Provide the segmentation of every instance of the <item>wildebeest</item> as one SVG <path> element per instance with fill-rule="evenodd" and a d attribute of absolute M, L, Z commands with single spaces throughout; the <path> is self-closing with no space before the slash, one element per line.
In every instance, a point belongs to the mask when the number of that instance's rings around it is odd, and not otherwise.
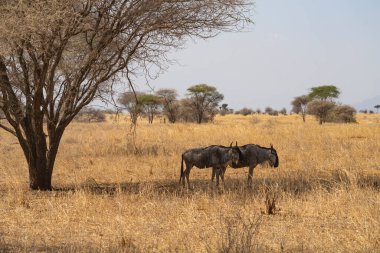
<path fill-rule="evenodd" d="M 262 147 L 258 145 L 254 144 L 247 144 L 239 147 L 241 154 L 237 163 L 231 163 L 231 167 L 236 169 L 237 168 L 249 167 L 248 180 L 248 185 L 251 186 L 252 184 L 253 174 L 254 168 L 258 165 L 268 161 L 271 167 L 277 168 L 279 165 L 279 159 L 276 151 L 271 143 L 270 148 Z M 219 173 L 213 169 L 212 176 L 212 182 L 216 174 L 218 180 L 219 174 L 224 181 L 224 174 L 227 166 L 221 168 Z"/>
<path fill-rule="evenodd" d="M 187 181 L 188 187 L 190 189 L 189 175 L 191 170 L 194 165 L 200 169 L 213 167 L 213 171 L 217 176 L 217 180 L 216 184 L 219 185 L 219 172 L 222 170 L 219 168 L 225 168 L 229 165 L 231 166 L 233 163 L 238 164 L 241 152 L 238 146 L 232 146 L 232 142 L 230 147 L 215 145 L 210 146 L 202 148 L 197 148 L 186 150 L 182 155 L 181 167 L 180 176 L 180 184 L 181 180 L 185 188 L 185 177 Z M 186 167 L 185 171 L 183 164 L 185 161 Z"/>

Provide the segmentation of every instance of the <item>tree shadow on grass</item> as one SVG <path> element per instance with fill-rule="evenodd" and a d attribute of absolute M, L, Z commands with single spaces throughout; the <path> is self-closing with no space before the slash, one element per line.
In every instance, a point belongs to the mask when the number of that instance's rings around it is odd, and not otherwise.
<path fill-rule="evenodd" d="M 248 187 L 246 180 L 232 178 L 234 179 L 225 178 L 225 184 L 221 183 L 220 187 L 215 187 L 215 182 L 211 183 L 211 180 L 201 179 L 195 179 L 191 180 L 191 189 L 185 188 L 176 180 L 162 180 L 142 182 L 101 183 L 97 182 L 93 179 L 89 179 L 78 186 L 70 186 L 58 187 L 53 190 L 60 192 L 70 192 L 83 191 L 95 194 L 103 194 L 112 195 L 120 193 L 153 195 L 180 196 L 203 193 L 204 194 L 224 193 L 237 194 L 247 193 L 251 195 L 259 195 L 264 194 L 269 191 L 273 191 L 287 193 L 295 196 L 299 196 L 310 192 L 317 189 L 322 189 L 329 192 L 333 189 L 341 187 L 348 187 L 355 184 L 360 188 L 369 188 L 380 191 L 380 175 L 363 176 L 358 178 L 353 181 L 343 177 L 334 174 L 326 178 L 307 178 L 300 176 L 293 177 L 289 176 L 285 177 L 265 178 L 254 178 L 252 186 Z"/>

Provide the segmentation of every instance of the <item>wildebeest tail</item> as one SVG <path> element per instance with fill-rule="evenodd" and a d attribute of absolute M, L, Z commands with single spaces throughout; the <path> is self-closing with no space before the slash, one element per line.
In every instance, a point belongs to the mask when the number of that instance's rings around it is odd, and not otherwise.
<path fill-rule="evenodd" d="M 183 156 L 182 154 L 181 167 L 180 174 L 180 178 L 179 182 L 181 183 L 182 178 L 184 173 L 183 166 L 183 159 L 184 161 Z"/>

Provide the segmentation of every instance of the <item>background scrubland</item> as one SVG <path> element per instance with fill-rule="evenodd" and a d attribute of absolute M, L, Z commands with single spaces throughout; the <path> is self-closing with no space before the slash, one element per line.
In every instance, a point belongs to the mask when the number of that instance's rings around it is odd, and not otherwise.
<path fill-rule="evenodd" d="M 26 162 L 16 139 L 4 131 L 0 132 L 0 252 L 79 252 L 320 252 L 380 252 L 380 115 L 370 115 L 358 114 L 358 124 L 325 124 L 321 126 L 310 116 L 304 124 L 298 115 L 278 116 L 256 115 L 252 116 L 230 115 L 216 117 L 215 122 L 201 125 L 186 123 L 164 124 L 157 119 L 150 125 L 145 118 L 139 120 L 135 140 L 129 132 L 129 122 L 122 117 L 116 122 L 110 115 L 105 123 L 74 123 L 70 125 L 62 140 L 53 176 L 54 192 L 38 192 L 28 190 L 28 171 Z M 218 190 L 210 184 L 211 169 L 192 169 L 190 177 L 194 189 L 188 190 L 179 186 L 181 153 L 189 148 L 214 144 L 228 145 L 234 140 L 240 145 L 251 143 L 267 146 L 272 142 L 279 155 L 280 163 L 278 170 L 260 165 L 255 170 L 252 190 L 246 187 L 247 169 L 227 169 L 224 188 Z"/>

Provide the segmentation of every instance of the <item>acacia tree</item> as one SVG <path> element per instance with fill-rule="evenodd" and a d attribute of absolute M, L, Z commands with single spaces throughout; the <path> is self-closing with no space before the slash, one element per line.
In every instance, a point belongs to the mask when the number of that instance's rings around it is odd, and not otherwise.
<path fill-rule="evenodd" d="M 314 100 L 307 104 L 307 111 L 308 113 L 313 115 L 319 120 L 319 124 L 321 124 L 321 125 L 326 122 L 328 117 L 332 110 L 335 106 L 335 103 L 330 101 L 316 100 Z"/>
<path fill-rule="evenodd" d="M 340 93 L 339 89 L 336 86 L 332 85 L 321 85 L 323 86 L 312 87 L 310 93 L 309 92 L 309 97 L 312 99 L 316 99 L 324 101 L 330 100 L 330 101 L 334 99 L 339 97 Z"/>
<path fill-rule="evenodd" d="M 156 92 L 157 96 L 161 98 L 161 102 L 163 106 L 163 111 L 164 113 L 167 117 L 170 123 L 175 123 L 177 119 L 179 111 L 179 104 L 177 100 L 178 94 L 176 90 L 174 89 L 161 89 Z"/>
<path fill-rule="evenodd" d="M 194 113 L 199 124 L 203 122 L 204 120 L 205 113 L 208 113 L 212 115 L 216 113 L 214 112 L 218 107 L 219 102 L 223 100 L 224 96 L 220 93 L 219 93 L 215 87 L 204 84 L 200 84 L 189 87 L 188 90 L 188 95 L 191 103 L 191 107 L 194 109 Z"/>
<path fill-rule="evenodd" d="M 380 105 L 375 105 L 374 107 L 377 111 L 378 114 L 380 106 Z"/>
<path fill-rule="evenodd" d="M 34 0 L 24 1 L 2 0 L 0 6 L 0 107 L 5 116 L 7 123 L 0 122 L 1 128 L 17 137 L 28 164 L 30 189 L 50 190 L 53 170 L 61 138 L 66 128 L 80 110 L 98 96 L 111 93 L 114 82 L 124 73 L 131 86 L 132 76 L 148 70 L 153 66 L 162 67 L 167 53 L 170 49 L 180 47 L 188 37 L 210 38 L 222 31 L 238 30 L 249 21 L 247 17 L 250 6 L 250 0 L 212 0 L 206 1 L 184 0 L 68 0 L 64 1 L 54 0 Z"/>
<path fill-rule="evenodd" d="M 153 124 L 154 114 L 155 116 L 158 112 L 161 105 L 161 102 L 159 97 L 155 95 L 151 94 L 143 94 L 138 97 L 138 102 L 141 104 L 142 108 L 142 113 L 146 114 L 148 116 L 148 120 L 149 124 Z"/>
<path fill-rule="evenodd" d="M 306 109 L 307 105 L 310 101 L 310 97 L 306 95 L 302 95 L 302 96 L 295 97 L 291 103 L 293 107 L 292 106 L 292 110 L 294 113 L 301 114 L 304 123 L 306 120 Z"/>

